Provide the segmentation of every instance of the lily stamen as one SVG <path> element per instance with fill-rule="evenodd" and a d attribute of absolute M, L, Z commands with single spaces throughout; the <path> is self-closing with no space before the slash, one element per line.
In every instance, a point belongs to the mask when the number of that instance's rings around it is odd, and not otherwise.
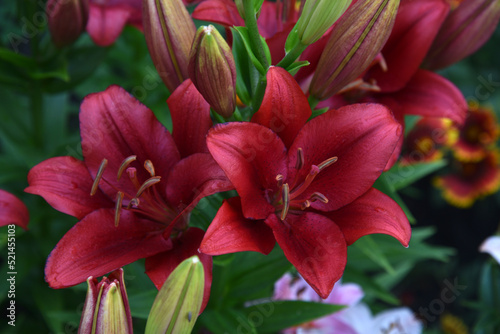
<path fill-rule="evenodd" d="M 319 170 L 321 171 L 326 168 L 333 164 L 334 163 L 338 160 L 338 157 L 335 156 L 335 157 L 330 158 L 324 161 L 320 164 L 318 166 Z"/>
<path fill-rule="evenodd" d="M 118 227 L 121 211 L 124 194 L 123 192 L 119 191 L 117 194 L 116 202 L 115 207 L 115 217 L 114 221 L 115 227 Z"/>
<path fill-rule="evenodd" d="M 149 159 L 144 162 L 144 167 L 148 172 L 151 176 L 152 177 L 156 176 L 155 175 L 155 169 L 153 163 Z"/>
<path fill-rule="evenodd" d="M 289 187 L 287 183 L 285 183 L 282 188 L 282 198 L 283 208 L 281 212 L 281 217 L 280 215 L 281 220 L 284 220 L 285 219 L 289 209 L 290 203 L 290 198 Z"/>
<path fill-rule="evenodd" d="M 135 154 L 124 159 L 119 168 L 117 175 L 117 181 L 119 181 L 123 173 L 128 167 L 131 163 L 137 159 L 137 157 Z"/>
<path fill-rule="evenodd" d="M 90 195 L 92 196 L 96 194 L 100 180 L 101 180 L 103 173 L 108 163 L 108 161 L 107 159 L 103 159 L 100 165 L 97 173 L 93 183 L 91 189 Z"/>

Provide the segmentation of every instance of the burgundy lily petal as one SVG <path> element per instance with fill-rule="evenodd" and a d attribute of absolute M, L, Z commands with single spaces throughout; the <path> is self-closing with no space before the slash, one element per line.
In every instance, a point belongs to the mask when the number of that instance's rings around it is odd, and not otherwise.
<path fill-rule="evenodd" d="M 323 214 L 328 217 L 338 225 L 344 234 L 347 244 L 350 245 L 362 236 L 370 234 L 379 233 L 390 235 L 397 239 L 403 246 L 407 247 L 409 243 L 411 235 L 411 229 L 407 218 L 405 214 L 398 204 L 389 197 L 376 189 L 373 188 L 350 204 L 338 210 L 325 213 Z"/>
<path fill-rule="evenodd" d="M 192 13 L 192 17 L 195 19 L 217 23 L 222 25 L 226 27 L 239 26 L 245 26 L 244 21 L 239 14 L 238 10 L 234 1 L 228 0 L 207 0 L 199 4 Z"/>
<path fill-rule="evenodd" d="M 200 313 L 203 311 L 209 299 L 212 280 L 212 257 L 208 255 L 199 253 L 198 249 L 204 235 L 204 231 L 197 228 L 190 228 L 178 238 L 174 240 L 172 249 L 147 258 L 145 262 L 146 273 L 153 282 L 158 290 L 160 289 L 172 271 L 184 260 L 194 255 L 198 256 L 204 267 L 205 278 L 204 295 Z"/>
<path fill-rule="evenodd" d="M 207 145 L 212 155 L 234 186 L 241 198 L 244 217 L 252 219 L 265 219 L 269 214 L 274 212 L 274 208 L 267 199 L 267 192 L 275 193 L 278 189 L 278 183 L 275 177 L 280 174 L 286 179 L 287 175 L 286 161 L 286 150 L 284 145 L 277 135 L 268 128 L 254 123 L 234 123 L 219 125 L 211 129 L 207 137 Z"/>
<path fill-rule="evenodd" d="M 168 178 L 167 187 L 166 191 L 168 202 L 180 211 L 184 210 L 191 211 L 201 198 L 217 193 L 234 189 L 234 188 L 222 170 L 209 153 L 196 153 L 180 161 L 172 170 Z"/>
<path fill-rule="evenodd" d="M 133 155 L 137 155 L 137 177 L 142 183 L 150 176 L 141 165 L 148 159 L 154 164 L 156 176 L 167 177 L 171 167 L 179 161 L 180 157 L 173 139 L 170 134 L 156 118 L 150 110 L 120 87 L 111 85 L 106 91 L 88 95 L 84 100 L 81 107 L 80 118 L 82 142 L 82 147 L 85 163 L 94 178 L 104 157 L 108 160 L 108 165 L 104 171 L 103 177 L 107 182 L 101 181 L 100 186 L 112 199 L 116 193 L 115 188 L 125 191 L 133 198 L 137 190 L 131 182 L 117 182 L 117 173 L 124 159 Z M 126 181 L 127 175 L 122 177 Z"/>
<path fill-rule="evenodd" d="M 260 108 L 253 116 L 251 121 L 266 126 L 275 132 L 283 141 L 286 147 L 290 147 L 297 134 L 311 115 L 311 109 L 307 99 L 300 87 L 292 76 L 284 69 L 280 67 L 271 67 L 267 73 L 267 85 L 262 103 Z"/>
<path fill-rule="evenodd" d="M 326 217 L 315 213 L 308 212 L 298 216 L 294 215 L 290 215 L 286 218 L 286 222 L 281 221 L 276 215 L 270 215 L 266 222 L 273 230 L 276 240 L 283 250 L 286 257 L 295 267 L 302 276 L 317 293 L 324 299 L 328 297 L 336 281 L 340 279 L 343 273 L 347 259 L 347 247 L 346 242 L 341 230 L 336 224 Z"/>
<path fill-rule="evenodd" d="M 28 180 L 29 186 L 25 190 L 26 192 L 42 196 L 52 207 L 62 212 L 81 219 L 91 212 L 100 208 L 107 207 L 112 208 L 114 205 L 112 201 L 99 190 L 94 196 L 90 196 L 93 181 L 86 166 L 83 162 L 72 157 L 67 156 L 65 157 L 57 157 L 46 160 L 40 163 L 31 169 L 28 175 Z"/>
<path fill-rule="evenodd" d="M 122 210 L 118 228 L 114 224 L 114 209 L 101 209 L 88 215 L 64 235 L 49 256 L 45 269 L 46 280 L 52 288 L 62 288 L 75 285 L 85 281 L 90 276 L 100 276 L 142 258 L 148 257 L 172 248 L 172 240 L 163 238 L 162 233 L 162 226 L 139 218 L 127 210 Z"/>
<path fill-rule="evenodd" d="M 289 151 L 289 180 L 293 179 L 290 175 L 296 171 L 295 167 L 298 149 L 302 147 L 304 158 L 303 167 L 295 179 L 299 181 L 304 180 L 306 175 L 310 172 L 311 165 L 318 165 L 330 158 L 337 157 L 338 161 L 323 169 L 316 177 L 300 198 L 309 198 L 314 192 L 318 192 L 326 196 L 328 203 L 317 201 L 311 202 L 311 207 L 324 211 L 335 210 L 349 203 L 366 192 L 383 171 L 402 133 L 401 126 L 386 107 L 378 104 L 353 104 L 336 110 L 332 110 L 309 121 L 300 132 Z M 292 190 L 297 185 L 289 186 Z"/>
<path fill-rule="evenodd" d="M 19 199 L 14 195 L 6 191 L 0 189 L 0 226 L 4 226 L 12 224 L 19 226 L 26 230 L 28 230 L 27 226 L 29 222 L 29 213 L 27 208 L 25 204 Z"/>
<path fill-rule="evenodd" d="M 200 252 L 212 255 L 218 255 L 246 251 L 253 251 L 262 253 L 267 255 L 271 252 L 275 244 L 275 240 L 272 231 L 263 221 L 246 219 L 242 214 L 240 197 L 235 197 L 224 201 L 216 216 L 210 225 L 201 244 L 200 248 Z"/>
<path fill-rule="evenodd" d="M 393 92 L 402 89 L 410 80 L 420 66 L 449 11 L 449 5 L 443 0 L 419 0 L 415 1 L 402 1 L 397 13 L 394 27 L 388 40 L 382 49 L 382 53 L 387 64 L 387 71 L 383 71 L 379 66 L 374 67 L 368 72 L 367 76 L 376 80 L 378 86 L 385 92 Z"/>
<path fill-rule="evenodd" d="M 108 46 L 114 43 L 121 33 L 128 20 L 131 18 L 131 12 L 128 6 L 115 5 L 117 6 L 102 5 L 92 2 L 91 1 L 89 9 L 89 17 L 87 25 L 87 31 L 96 45 L 103 46 Z"/>
<path fill-rule="evenodd" d="M 172 135 L 182 157 L 183 158 L 195 153 L 209 152 L 206 146 L 206 135 L 212 124 L 210 116 L 210 106 L 196 89 L 192 82 L 188 79 L 178 86 L 167 101 L 172 119 L 173 128 Z"/>
<path fill-rule="evenodd" d="M 451 82 L 437 74 L 426 70 L 418 70 L 417 72 L 404 88 L 397 92 L 389 94 L 382 94 L 376 99 L 381 103 L 383 103 L 393 109 L 395 100 L 400 108 L 407 114 L 417 115 L 431 117 L 448 118 L 460 124 L 464 123 L 468 107 L 466 101 L 460 90 Z"/>

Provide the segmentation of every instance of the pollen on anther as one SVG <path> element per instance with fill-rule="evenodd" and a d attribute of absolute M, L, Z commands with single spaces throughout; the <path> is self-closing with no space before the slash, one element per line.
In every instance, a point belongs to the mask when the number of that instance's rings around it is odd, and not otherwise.
<path fill-rule="evenodd" d="M 289 208 L 290 202 L 290 197 L 289 186 L 286 182 L 282 187 L 282 197 L 283 207 L 280 218 L 283 220 L 286 218 Z"/>
<path fill-rule="evenodd" d="M 96 194 L 100 180 L 101 180 L 103 173 L 108 163 L 108 160 L 104 158 L 101 163 L 97 172 L 96 177 L 92 185 L 90 195 L 92 196 Z"/>
<path fill-rule="evenodd" d="M 117 180 L 119 181 L 123 173 L 131 163 L 137 159 L 137 157 L 135 154 L 124 159 L 119 168 L 117 175 Z"/>
<path fill-rule="evenodd" d="M 298 170 L 302 169 L 302 168 L 304 164 L 304 156 L 302 148 L 298 148 L 297 153 L 297 159 L 295 168 Z"/>
<path fill-rule="evenodd" d="M 335 157 L 330 158 L 324 161 L 320 164 L 319 163 L 318 167 L 320 171 L 328 167 L 334 163 L 338 160 L 338 157 L 335 156 Z"/>
<path fill-rule="evenodd" d="M 144 162 L 144 167 L 148 172 L 151 176 L 152 177 L 156 176 L 155 175 L 155 170 L 152 162 L 149 159 Z"/>
<path fill-rule="evenodd" d="M 115 207 L 115 216 L 114 223 L 115 227 L 118 227 L 120 216 L 123 198 L 124 198 L 124 193 L 120 191 L 117 194 L 116 202 Z"/>
<path fill-rule="evenodd" d="M 141 186 L 137 192 L 135 196 L 135 198 L 136 198 L 140 197 L 143 192 L 150 187 L 160 182 L 161 181 L 161 177 L 159 176 L 154 176 L 145 181 Z"/>

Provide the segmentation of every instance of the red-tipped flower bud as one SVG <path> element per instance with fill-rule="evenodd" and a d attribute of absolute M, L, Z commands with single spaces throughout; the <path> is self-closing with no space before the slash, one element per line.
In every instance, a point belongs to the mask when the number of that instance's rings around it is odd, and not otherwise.
<path fill-rule="evenodd" d="M 196 28 L 186 8 L 181 0 L 144 0 L 143 5 L 143 19 L 144 33 L 149 51 L 154 64 L 160 76 L 167 87 L 171 92 L 185 80 L 189 77 L 187 68 L 189 59 L 189 54 L 194 37 L 196 32 Z"/>
<path fill-rule="evenodd" d="M 88 287 L 86 299 L 78 332 L 78 334 L 133 334 L 132 322 L 124 280 L 123 268 L 110 273 L 109 277 L 103 277 L 101 282 L 97 283 L 97 279 L 90 277 L 87 280 Z"/>
<path fill-rule="evenodd" d="M 236 71 L 235 62 L 231 50 L 229 46 L 214 26 L 210 25 L 200 27 L 197 32 L 190 54 L 189 69 L 189 75 L 196 88 L 216 112 L 225 118 L 229 118 L 235 110 L 236 102 Z"/>
<path fill-rule="evenodd" d="M 325 99 L 333 95 L 362 74 L 382 48 L 388 38 L 393 26 L 400 0 L 358 0 L 354 5 L 350 7 L 337 23 L 323 52 L 312 80 L 310 88 L 311 95 L 319 99 Z"/>
<path fill-rule="evenodd" d="M 468 1 L 463 1 L 455 10 L 451 11 L 441 28 L 424 62 L 426 68 L 434 70 L 446 67 L 470 55 L 480 48 L 490 37 L 495 30 L 500 18 L 500 0 L 470 0 Z"/>
<path fill-rule="evenodd" d="M 73 43 L 81 34 L 85 30 L 89 14 L 89 0 L 47 0 L 46 8 L 50 33 L 53 43 L 58 47 L 62 47 Z"/>

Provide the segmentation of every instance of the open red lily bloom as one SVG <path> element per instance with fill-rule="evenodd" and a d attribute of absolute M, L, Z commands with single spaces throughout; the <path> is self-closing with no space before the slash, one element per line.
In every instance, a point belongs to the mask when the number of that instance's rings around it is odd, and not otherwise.
<path fill-rule="evenodd" d="M 221 191 L 232 189 L 230 183 L 207 151 L 205 136 L 211 125 L 208 105 L 188 79 L 167 100 L 172 117 L 174 130 L 172 135 L 159 123 L 151 111 L 118 86 L 112 86 L 105 91 L 87 96 L 81 106 L 80 121 L 84 162 L 71 157 L 58 157 L 47 160 L 34 167 L 28 175 L 29 186 L 25 191 L 43 196 L 55 209 L 81 219 L 60 241 L 50 255 L 45 269 L 46 279 L 52 288 L 62 288 L 83 282 L 90 276 L 100 276 L 141 258 L 146 258 L 146 272 L 157 287 L 161 286 L 170 273 L 182 260 L 198 253 L 197 249 L 203 236 L 203 230 L 187 226 L 190 211 L 202 197 Z M 208 293 L 211 281 L 211 257 L 202 254 L 200 258 L 205 267 Z"/>
<path fill-rule="evenodd" d="M 137 28 L 142 31 L 142 0 L 90 0 L 89 15 L 87 26 L 87 31 L 95 43 L 100 46 L 110 46 L 119 37 L 125 25 L 129 24 Z"/>
<path fill-rule="evenodd" d="M 27 208 L 25 204 L 14 195 L 6 191 L 0 189 L 0 226 L 5 226 L 10 224 L 14 224 L 21 227 L 26 230 L 28 229 L 27 226 L 29 222 L 29 213 Z"/>
<path fill-rule="evenodd" d="M 326 298 L 343 272 L 346 262 L 347 246 L 365 234 L 382 233 L 392 235 L 407 247 L 410 237 L 410 227 L 404 213 L 393 200 L 371 187 L 383 170 L 401 134 L 401 126 L 396 122 L 387 108 L 374 104 L 358 104 L 330 111 L 305 123 L 310 113 L 306 98 L 290 74 L 282 69 L 273 67 L 267 73 L 268 84 L 261 108 L 253 118 L 254 123 L 234 123 L 219 125 L 209 131 L 207 142 L 210 152 L 233 184 L 239 195 L 224 202 L 206 233 L 200 248 L 203 253 L 214 255 L 243 251 L 256 251 L 268 254 L 277 240 L 288 259 L 321 297 Z"/>

